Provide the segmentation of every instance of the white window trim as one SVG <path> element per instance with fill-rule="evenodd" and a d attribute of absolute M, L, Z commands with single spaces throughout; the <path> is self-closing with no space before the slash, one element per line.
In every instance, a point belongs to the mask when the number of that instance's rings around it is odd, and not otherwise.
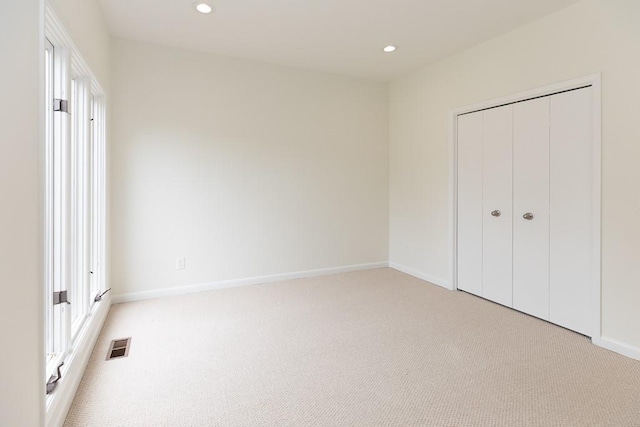
<path fill-rule="evenodd" d="M 54 67 L 53 60 L 53 45 L 47 38 L 45 41 L 45 55 L 48 55 L 48 61 L 44 60 L 45 66 L 45 115 L 44 126 L 45 144 L 44 153 L 45 163 L 44 204 L 45 208 L 44 219 L 44 227 L 45 233 L 44 240 L 44 259 L 46 263 L 44 267 L 44 278 L 45 288 L 53 287 L 52 283 L 53 279 L 53 263 L 51 262 L 53 247 L 53 241 L 52 236 L 53 230 L 53 186 L 49 179 L 51 175 L 53 135 L 53 71 Z M 44 297 L 45 303 L 45 350 L 47 354 L 45 364 L 49 363 L 55 353 L 55 345 L 52 331 L 48 326 L 49 322 L 53 322 L 53 311 L 52 294 L 48 293 Z"/>

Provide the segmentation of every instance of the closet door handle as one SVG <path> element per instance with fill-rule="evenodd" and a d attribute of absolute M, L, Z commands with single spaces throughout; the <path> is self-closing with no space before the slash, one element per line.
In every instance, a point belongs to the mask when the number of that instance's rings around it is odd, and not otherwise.
<path fill-rule="evenodd" d="M 525 213 L 523 216 L 524 219 L 527 220 L 532 220 L 534 217 L 535 216 L 531 213 Z"/>
<path fill-rule="evenodd" d="M 495 210 L 491 212 L 491 215 L 495 217 L 499 217 L 501 216 L 501 212 L 499 210 Z"/>

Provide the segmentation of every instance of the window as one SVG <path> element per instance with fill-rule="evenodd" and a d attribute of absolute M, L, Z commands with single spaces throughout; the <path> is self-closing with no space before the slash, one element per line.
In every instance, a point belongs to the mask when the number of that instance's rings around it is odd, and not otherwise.
<path fill-rule="evenodd" d="M 47 25 L 48 32 L 44 52 L 45 82 L 45 233 L 46 357 L 46 380 L 55 378 L 57 369 L 73 351 L 82 334 L 83 329 L 94 312 L 96 295 L 104 291 L 105 220 L 105 131 L 104 96 L 99 84 L 65 34 Z"/>

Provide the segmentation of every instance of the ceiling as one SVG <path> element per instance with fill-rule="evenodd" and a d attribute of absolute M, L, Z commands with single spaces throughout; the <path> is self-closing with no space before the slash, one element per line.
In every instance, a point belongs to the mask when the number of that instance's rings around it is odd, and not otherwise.
<path fill-rule="evenodd" d="M 111 34 L 116 37 L 185 48 L 228 56 L 361 77 L 383 81 L 390 80 L 525 24 L 576 2 L 570 0 L 210 0 L 217 12 L 207 15 L 195 12 L 192 0 L 99 0 Z M 388 44 L 398 45 L 398 50 L 391 54 L 382 53 L 382 48 Z"/>

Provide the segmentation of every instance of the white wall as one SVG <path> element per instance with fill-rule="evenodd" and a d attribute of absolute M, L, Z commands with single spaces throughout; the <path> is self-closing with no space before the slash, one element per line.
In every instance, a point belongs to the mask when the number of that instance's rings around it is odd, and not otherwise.
<path fill-rule="evenodd" d="M 603 336 L 640 348 L 640 198 L 640 130 L 636 117 L 640 95 L 640 24 L 640 3 L 636 0 L 587 0 L 393 82 L 390 93 L 390 152 L 390 260 L 426 274 L 449 281 L 449 152 L 449 112 L 456 108 L 600 71 L 603 78 L 603 144 L 602 321 Z"/>
<path fill-rule="evenodd" d="M 2 343 L 0 354 L 0 426 L 39 426 L 43 422 L 44 392 L 43 294 L 42 290 L 40 192 L 40 133 L 39 129 L 41 92 L 40 53 L 42 46 L 41 14 L 42 4 L 40 0 L 0 1 L 0 50 L 3 56 L 0 71 L 0 92 L 5 100 L 12 100 L 0 104 L 0 290 L 4 302 L 0 311 L 0 339 Z"/>
<path fill-rule="evenodd" d="M 388 260 L 388 84 L 233 59 L 144 43 L 114 40 L 112 84 L 112 134 L 113 152 L 112 177 L 113 263 L 112 276 L 114 295 L 218 281 Z M 186 257 L 186 270 L 175 270 L 176 257 Z"/>

